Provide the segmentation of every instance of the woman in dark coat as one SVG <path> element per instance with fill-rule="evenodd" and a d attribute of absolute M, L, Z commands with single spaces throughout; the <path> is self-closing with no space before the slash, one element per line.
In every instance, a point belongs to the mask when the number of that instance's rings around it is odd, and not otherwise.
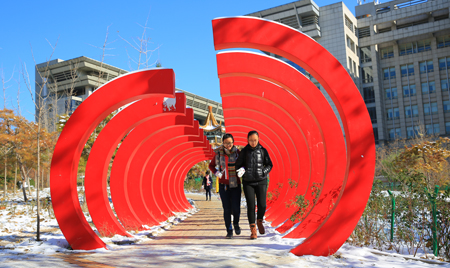
<path fill-rule="evenodd" d="M 239 150 L 234 144 L 234 137 L 230 134 L 225 134 L 222 139 L 223 144 L 215 150 L 215 157 L 210 161 L 209 169 L 216 175 L 219 182 L 219 194 L 221 199 L 224 212 L 224 219 L 227 232 L 226 238 L 231 239 L 233 236 L 233 226 L 236 234 L 237 235 L 241 234 L 241 230 L 239 226 L 241 193 L 241 184 L 240 180 L 237 176 L 235 167 L 235 163 L 239 155 Z M 231 216 L 233 213 L 233 225 L 231 221 Z"/>
<path fill-rule="evenodd" d="M 236 164 L 237 175 L 242 178 L 244 194 L 247 201 L 247 211 L 251 232 L 250 239 L 256 239 L 257 237 L 255 221 L 257 224 L 258 228 L 260 234 L 264 234 L 265 230 L 263 224 L 263 220 L 266 209 L 267 181 L 267 176 L 272 169 L 273 165 L 267 150 L 260 145 L 259 140 L 259 135 L 257 131 L 250 131 L 248 134 L 248 143 L 245 148 L 241 151 Z M 255 196 L 257 200 L 257 216 L 255 220 Z"/>
<path fill-rule="evenodd" d="M 202 184 L 206 192 L 206 201 L 208 201 L 208 194 L 209 196 L 209 201 L 211 201 L 211 197 L 212 181 L 212 177 L 208 174 L 210 174 L 210 171 L 208 170 L 204 173 L 206 173 L 205 178 L 204 176 Z"/>

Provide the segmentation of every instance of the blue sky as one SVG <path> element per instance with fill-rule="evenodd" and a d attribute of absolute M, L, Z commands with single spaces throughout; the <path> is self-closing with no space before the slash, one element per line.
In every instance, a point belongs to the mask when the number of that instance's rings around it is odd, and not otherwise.
<path fill-rule="evenodd" d="M 52 49 L 49 43 L 53 45 L 58 41 L 52 59 L 59 58 L 65 60 L 85 56 L 101 61 L 102 50 L 98 48 L 104 44 L 107 29 L 109 25 L 109 51 L 103 62 L 130 71 L 127 49 L 131 56 L 138 56 L 129 45 L 121 39 L 119 35 L 129 41 L 141 36 L 144 25 L 148 15 L 148 35 L 152 40 L 151 48 L 159 48 L 154 54 L 151 62 L 159 59 L 163 66 L 174 69 L 176 76 L 176 87 L 220 102 L 220 92 L 213 43 L 211 20 L 218 17 L 239 16 L 292 2 L 288 0 L 229 1 L 117 1 L 32 1 L 8 1 L 3 3 L 0 15 L 0 78 L 3 71 L 5 81 L 12 78 L 6 85 L 6 108 L 17 108 L 17 95 L 20 79 L 20 103 L 22 115 L 30 120 L 34 120 L 34 108 L 29 91 L 25 87 L 22 76 L 25 65 L 33 85 L 35 63 L 43 63 L 51 57 Z M 338 2 L 330 0 L 315 0 L 320 7 Z M 357 1 L 345 0 L 345 4 L 353 12 Z M 5 106 L 2 90 L 0 100 L 0 110 Z"/>

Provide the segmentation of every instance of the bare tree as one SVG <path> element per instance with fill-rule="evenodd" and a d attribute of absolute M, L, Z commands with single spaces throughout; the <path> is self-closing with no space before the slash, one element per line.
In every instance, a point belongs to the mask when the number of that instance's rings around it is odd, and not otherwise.
<path fill-rule="evenodd" d="M 120 38 L 125 42 L 134 50 L 138 53 L 137 59 L 132 57 L 126 49 L 129 62 L 128 63 L 130 70 L 133 70 L 131 62 L 137 65 L 136 71 L 140 69 L 142 65 L 146 68 L 150 68 L 152 66 L 156 66 L 160 60 L 153 61 L 155 62 L 150 63 L 153 53 L 161 47 L 159 46 L 153 49 L 150 49 L 151 43 L 152 45 L 151 38 L 147 35 L 147 31 L 152 28 L 147 27 L 150 14 L 150 11 L 144 25 L 138 24 L 143 30 L 141 37 L 132 38 L 131 42 L 119 35 Z"/>
<path fill-rule="evenodd" d="M 7 185 L 7 155 L 10 150 L 11 152 L 12 147 L 5 143 L 1 150 L 4 155 L 4 198 L 6 201 Z M 7 83 L 12 80 L 14 73 L 14 69 L 10 78 L 9 79 L 5 79 L 4 73 L 2 67 L 1 72 L 2 87 L 3 95 L 3 100 L 4 110 L 6 107 L 6 103 L 7 99 L 6 94 L 6 90 L 11 86 L 7 86 Z"/>
<path fill-rule="evenodd" d="M 105 38 L 103 45 L 101 47 L 90 44 L 89 45 L 96 48 L 101 50 L 102 51 L 100 63 L 100 69 L 99 73 L 97 77 L 97 85 L 100 85 L 101 83 L 100 79 L 109 80 L 108 73 L 105 78 L 105 75 L 103 65 L 105 61 L 105 58 L 109 56 L 114 56 L 116 55 L 105 53 L 108 51 L 116 49 L 114 48 L 107 47 L 118 40 L 114 40 L 110 42 L 108 42 L 109 36 L 109 29 L 111 25 L 108 26 L 107 26 Z"/>
<path fill-rule="evenodd" d="M 22 68 L 22 73 L 25 84 L 30 94 L 36 110 L 38 131 L 37 129 L 37 169 L 36 173 L 38 174 L 37 177 L 39 177 L 41 166 L 41 147 L 40 142 L 43 117 L 45 106 L 44 106 L 47 96 L 43 96 L 43 91 L 46 86 L 47 88 L 48 79 L 42 79 L 43 78 L 39 71 L 37 72 L 41 77 L 43 83 L 39 85 L 39 87 L 36 96 L 36 100 L 33 96 L 33 92 L 28 72 L 26 68 Z M 40 211 L 39 188 L 39 183 L 37 182 L 36 196 L 37 212 L 37 236 L 36 240 L 40 242 Z M 47 39 L 47 41 L 52 49 L 51 56 L 46 60 L 47 64 L 46 68 L 47 70 L 54 53 L 56 49 L 57 44 L 59 40 L 59 36 L 54 46 Z M 32 55 L 36 68 L 37 67 L 32 48 L 31 49 Z"/>

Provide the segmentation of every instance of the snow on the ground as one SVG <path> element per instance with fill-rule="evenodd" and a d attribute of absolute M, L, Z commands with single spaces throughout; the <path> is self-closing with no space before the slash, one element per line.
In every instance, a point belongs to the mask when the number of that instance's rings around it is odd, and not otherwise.
<path fill-rule="evenodd" d="M 280 258 L 288 259 L 290 263 L 285 265 L 281 263 L 277 267 L 333 267 L 435 267 L 438 263 L 439 267 L 450 267 L 450 263 L 446 263 L 433 260 L 418 261 L 426 256 L 415 257 L 406 255 L 402 255 L 391 252 L 381 252 L 368 247 L 356 247 L 345 243 L 338 252 L 331 256 L 326 257 L 306 256 L 297 257 L 288 251 L 300 243 L 303 239 L 284 239 L 275 229 L 266 223 L 266 234 L 257 238 L 258 244 L 246 246 L 246 250 L 242 252 L 242 247 L 226 247 L 214 252 L 215 258 L 234 256 L 250 262 L 256 253 L 277 251 L 282 253 Z M 32 202 L 24 203 L 22 195 L 18 194 L 7 198 L 6 209 L 0 209 L 0 263 L 8 260 L 21 259 L 25 256 L 52 255 L 58 252 L 62 253 L 87 252 L 72 250 L 58 227 L 58 223 L 49 210 L 42 209 L 41 214 L 41 241 L 36 241 L 36 210 Z M 150 230 L 132 233 L 133 237 L 129 238 L 116 235 L 110 238 L 105 237 L 101 238 L 107 245 L 108 250 L 104 249 L 98 249 L 90 252 L 104 253 L 113 251 L 118 253 L 123 250 L 129 248 L 125 245 L 131 244 L 150 243 L 152 239 L 171 227 L 181 222 L 188 217 L 196 213 L 196 208 L 184 213 L 177 213 L 158 226 L 149 227 Z M 196 244 L 184 249 L 187 253 L 192 252 L 209 252 L 210 245 Z M 43 198 L 49 197 L 49 190 L 45 189 L 39 194 Z M 195 205 L 194 201 L 190 199 L 191 204 Z M 241 203 L 246 206 L 245 199 Z M 213 198 L 218 198 L 218 195 L 213 195 Z M 433 257 L 427 254 L 428 259 Z M 203 193 L 196 193 L 203 196 Z"/>

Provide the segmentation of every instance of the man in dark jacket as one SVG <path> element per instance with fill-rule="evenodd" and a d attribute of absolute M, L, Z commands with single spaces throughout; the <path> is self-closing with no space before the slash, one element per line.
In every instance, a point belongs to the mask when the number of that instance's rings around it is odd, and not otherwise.
<path fill-rule="evenodd" d="M 212 183 L 212 179 L 210 175 L 209 176 L 210 172 L 208 169 L 205 173 L 206 175 L 203 179 L 203 180 L 202 184 L 206 192 L 206 201 L 208 201 L 208 194 L 209 196 L 209 201 L 211 201 L 211 195 Z"/>

